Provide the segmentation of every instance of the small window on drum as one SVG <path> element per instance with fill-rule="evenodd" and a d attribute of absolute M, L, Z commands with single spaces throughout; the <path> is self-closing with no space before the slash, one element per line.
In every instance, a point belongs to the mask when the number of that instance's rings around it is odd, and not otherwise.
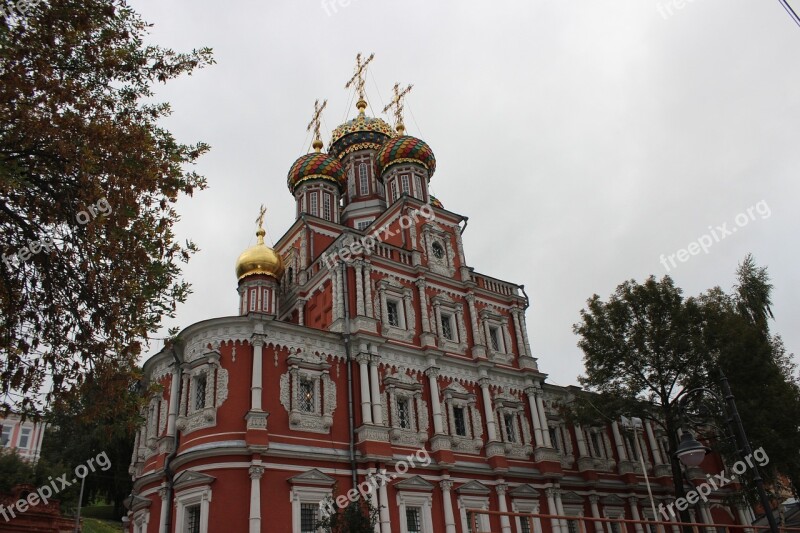
<path fill-rule="evenodd" d="M 359 165 L 359 183 L 360 195 L 364 196 L 369 194 L 368 170 L 366 162 Z"/>

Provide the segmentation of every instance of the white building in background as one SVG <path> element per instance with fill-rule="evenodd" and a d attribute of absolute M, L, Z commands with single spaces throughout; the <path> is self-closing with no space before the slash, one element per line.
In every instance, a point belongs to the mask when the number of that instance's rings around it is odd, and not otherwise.
<path fill-rule="evenodd" d="M 5 418 L 0 417 L 0 447 L 7 449 L 15 449 L 18 454 L 24 459 L 34 462 L 38 460 L 40 456 L 42 443 L 44 434 L 47 424 L 42 422 L 37 423 L 30 420 L 23 421 L 18 415 L 12 414 Z"/>

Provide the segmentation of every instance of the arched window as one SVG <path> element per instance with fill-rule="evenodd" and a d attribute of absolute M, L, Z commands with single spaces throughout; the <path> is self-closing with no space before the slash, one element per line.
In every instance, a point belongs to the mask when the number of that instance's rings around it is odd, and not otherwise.
<path fill-rule="evenodd" d="M 364 196 L 369 194 L 368 170 L 366 162 L 359 165 L 359 183 L 360 195 Z"/>

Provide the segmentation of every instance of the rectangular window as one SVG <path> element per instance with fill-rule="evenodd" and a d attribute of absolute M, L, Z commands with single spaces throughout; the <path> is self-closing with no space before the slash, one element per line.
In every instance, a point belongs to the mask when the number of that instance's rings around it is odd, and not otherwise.
<path fill-rule="evenodd" d="M 257 296 L 256 298 L 257 292 L 255 288 L 250 290 L 250 301 L 249 305 L 250 311 L 255 311 L 256 309 L 256 302 Z"/>
<path fill-rule="evenodd" d="M 489 329 L 491 348 L 495 351 L 500 351 L 500 346 L 498 332 L 498 327 L 490 327 Z"/>
<path fill-rule="evenodd" d="M 621 533 L 620 527 L 619 523 L 615 522 L 610 522 L 608 523 L 609 525 L 610 533 Z M 617 518 L 615 517 L 608 517 L 611 518 Z"/>
<path fill-rule="evenodd" d="M 424 200 L 424 196 L 420 176 L 415 174 L 414 176 L 415 188 L 415 197 L 421 200 Z"/>
<path fill-rule="evenodd" d="M 299 402 L 300 410 L 306 412 L 314 412 L 314 381 L 307 379 L 300 379 L 299 384 Z"/>
<path fill-rule="evenodd" d="M 32 429 L 28 427 L 24 427 L 21 429 L 19 443 L 19 448 L 25 449 L 29 448 Z"/>
<path fill-rule="evenodd" d="M 300 511 L 300 527 L 301 533 L 317 533 L 318 527 L 317 528 L 319 505 L 311 503 L 302 503 Z"/>
<path fill-rule="evenodd" d="M 406 507 L 406 519 L 407 529 L 408 533 L 422 533 L 421 518 L 421 511 L 419 507 Z"/>
<path fill-rule="evenodd" d="M 578 521 L 576 520 L 567 520 L 568 529 L 568 533 L 578 533 Z"/>
<path fill-rule="evenodd" d="M 195 400 L 194 404 L 195 410 L 197 410 L 205 408 L 206 404 L 207 377 L 205 373 L 195 376 Z"/>
<path fill-rule="evenodd" d="M 10 446 L 10 441 L 11 437 L 12 427 L 7 425 L 4 425 L 0 434 L 0 446 L 5 447 Z"/>
<path fill-rule="evenodd" d="M 369 194 L 368 170 L 366 162 L 359 165 L 359 181 L 360 195 L 364 196 Z"/>
<path fill-rule="evenodd" d="M 557 450 L 560 450 L 559 443 L 557 436 L 557 433 L 556 428 L 550 427 L 549 430 L 550 438 L 552 446 Z"/>
<path fill-rule="evenodd" d="M 401 190 L 403 194 L 410 194 L 410 187 L 409 176 L 407 175 L 402 175 L 401 178 Z"/>
<path fill-rule="evenodd" d="M 596 457 L 601 457 L 603 456 L 600 445 L 599 440 L 599 435 L 593 431 L 590 435 L 590 439 L 593 450 Z"/>
<path fill-rule="evenodd" d="M 520 532 L 523 533 L 531 533 L 531 526 L 530 528 L 531 523 L 529 518 L 527 517 L 520 517 Z"/>
<path fill-rule="evenodd" d="M 370 226 L 374 220 L 375 219 L 369 219 L 367 220 L 359 221 L 357 224 L 357 229 L 359 230 L 363 230 Z"/>
<path fill-rule="evenodd" d="M 388 324 L 393 327 L 400 327 L 399 306 L 398 302 L 394 301 L 387 301 L 387 316 Z"/>
<path fill-rule="evenodd" d="M 454 340 L 452 324 L 452 315 L 446 314 L 441 314 L 441 321 L 442 335 L 445 339 L 450 340 Z"/>
<path fill-rule="evenodd" d="M 263 290 L 262 304 L 262 308 L 263 310 L 268 312 L 270 310 L 269 301 L 270 303 L 269 293 L 269 289 L 265 288 Z M 289 281 L 291 284 L 291 276 L 289 276 Z"/>
<path fill-rule="evenodd" d="M 404 398 L 397 400 L 398 420 L 400 428 L 407 429 L 411 429 L 410 408 L 408 399 Z"/>
<path fill-rule="evenodd" d="M 453 410 L 454 423 L 456 435 L 461 436 L 466 436 L 466 428 L 464 412 L 464 407 L 454 407 Z"/>
<path fill-rule="evenodd" d="M 331 198 L 329 194 L 323 194 L 323 219 L 331 221 Z"/>
<path fill-rule="evenodd" d="M 348 195 L 351 200 L 356 194 L 355 176 L 352 166 L 348 172 Z"/>
<path fill-rule="evenodd" d="M 514 423 L 514 419 L 513 415 L 509 414 L 504 414 L 504 420 L 506 431 L 507 438 L 508 442 L 516 442 L 516 437 Z"/>
<path fill-rule="evenodd" d="M 397 200 L 397 186 L 396 179 L 393 179 L 390 184 L 390 202 L 393 202 Z"/>
<path fill-rule="evenodd" d="M 311 192 L 310 194 L 309 192 L 310 206 L 310 214 L 315 215 L 313 216 L 318 216 L 318 200 L 317 193 L 315 192 Z"/>
<path fill-rule="evenodd" d="M 200 531 L 201 509 L 199 504 L 186 507 L 185 512 L 185 533 L 199 533 Z"/>

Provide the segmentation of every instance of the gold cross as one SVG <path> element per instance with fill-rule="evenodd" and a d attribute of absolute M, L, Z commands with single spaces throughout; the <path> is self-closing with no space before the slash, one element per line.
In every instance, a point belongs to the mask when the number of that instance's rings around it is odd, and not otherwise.
<path fill-rule="evenodd" d="M 327 100 L 324 100 L 320 107 L 318 98 L 314 104 L 314 114 L 311 121 L 307 127 L 307 131 L 311 131 L 313 126 L 314 136 L 313 146 L 318 153 L 322 147 L 322 143 L 320 133 L 321 114 L 327 104 Z"/>
<path fill-rule="evenodd" d="M 257 223 L 260 230 L 263 226 L 263 225 L 265 214 L 267 210 L 265 206 L 262 204 L 260 208 L 259 215 L 259 216 L 256 220 Z"/>
<path fill-rule="evenodd" d="M 364 83 L 365 85 L 364 76 L 367 65 L 371 62 L 374 57 L 374 52 L 362 63 L 360 51 L 356 58 L 356 67 L 355 72 L 351 79 L 345 84 L 345 89 L 348 89 L 355 83 L 360 102 L 364 100 Z"/>
<path fill-rule="evenodd" d="M 402 118 L 403 106 L 403 98 L 409 93 L 413 86 L 410 84 L 404 89 L 401 92 L 399 83 L 395 83 L 393 88 L 394 94 L 392 101 L 384 107 L 383 112 L 386 113 L 390 108 L 394 107 L 395 125 L 398 132 L 402 135 L 405 129 Z"/>

